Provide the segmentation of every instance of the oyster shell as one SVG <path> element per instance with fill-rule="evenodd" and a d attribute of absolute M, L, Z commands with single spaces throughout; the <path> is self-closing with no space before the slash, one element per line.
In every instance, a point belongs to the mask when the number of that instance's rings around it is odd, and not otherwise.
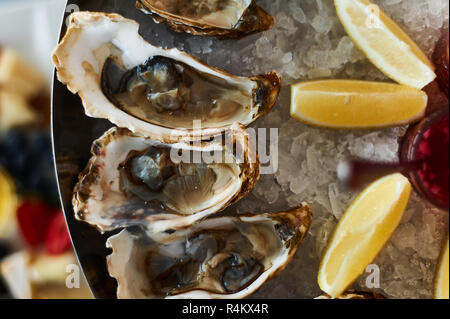
<path fill-rule="evenodd" d="M 155 21 L 165 23 L 176 32 L 187 32 L 196 35 L 204 35 L 215 36 L 223 38 L 235 38 L 270 29 L 274 23 L 274 18 L 256 5 L 254 0 L 208 0 L 204 1 L 176 0 L 163 1 L 159 0 L 139 0 L 136 4 L 137 8 L 152 16 Z"/>
<path fill-rule="evenodd" d="M 102 232 L 135 225 L 143 225 L 151 231 L 162 231 L 184 227 L 217 212 L 246 195 L 258 181 L 260 165 L 252 145 L 250 145 L 245 131 L 237 125 L 222 138 L 217 138 L 209 142 L 167 144 L 139 136 L 126 129 L 120 128 L 112 128 L 93 144 L 91 158 L 85 170 L 79 175 L 79 181 L 74 190 L 73 205 L 76 218 L 94 225 Z"/>
<path fill-rule="evenodd" d="M 189 228 L 169 233 L 159 233 L 145 232 L 141 229 L 127 229 L 108 239 L 107 245 L 113 252 L 107 259 L 109 274 L 118 281 L 117 298 L 171 298 L 194 299 L 204 298 L 219 299 L 228 299 L 243 298 L 255 292 L 267 280 L 286 267 L 306 235 L 312 218 L 309 206 L 305 205 L 287 212 L 254 215 L 250 214 L 237 217 L 229 217 L 211 218 L 195 224 Z"/>
<path fill-rule="evenodd" d="M 281 82 L 279 75 L 274 72 L 266 75 L 247 78 L 234 76 L 223 71 L 204 65 L 196 59 L 176 49 L 166 50 L 153 46 L 141 38 L 138 32 L 139 25 L 134 21 L 126 19 L 116 14 L 77 12 L 71 15 L 70 22 L 67 33 L 54 52 L 53 59 L 59 80 L 65 84 L 71 92 L 78 93 L 88 116 L 107 119 L 120 127 L 127 127 L 132 131 L 153 139 L 165 142 L 198 139 L 219 135 L 236 123 L 247 126 L 272 108 L 278 96 Z M 201 127 L 196 126 L 197 120 L 201 120 Z"/>

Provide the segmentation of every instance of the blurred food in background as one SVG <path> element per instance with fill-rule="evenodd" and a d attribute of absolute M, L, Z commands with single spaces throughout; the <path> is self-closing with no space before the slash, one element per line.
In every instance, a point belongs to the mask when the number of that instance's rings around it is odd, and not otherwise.
<path fill-rule="evenodd" d="M 31 107 L 31 100 L 37 96 L 46 94 L 45 84 L 45 80 L 41 74 L 31 65 L 23 61 L 16 52 L 12 49 L 7 48 L 0 51 L 0 132 L 4 132 L 16 126 L 21 126 L 38 123 L 40 114 Z"/>
<path fill-rule="evenodd" d="M 40 252 L 22 251 L 9 256 L 4 260 L 0 266 L 5 280 L 14 296 L 23 299 L 82 299 L 90 296 L 90 292 L 88 287 L 84 281 L 80 281 L 80 286 L 71 289 L 67 288 L 66 283 L 68 276 L 67 269 L 67 265 L 72 264 L 78 264 L 74 255 L 71 251 L 56 256 L 50 255 Z"/>
<path fill-rule="evenodd" d="M 37 60 L 27 61 L 14 46 L 5 45 L 0 31 L 0 298 L 91 298 L 91 294 L 84 279 L 73 251 L 63 212 L 60 207 L 54 167 L 50 129 L 50 89 L 49 80 L 50 76 L 41 72 L 47 68 L 35 64 Z M 10 15 L 12 19 L 19 16 L 21 11 L 17 11 L 15 15 Z M 47 53 L 50 60 L 50 45 Z M 51 1 L 38 1 L 43 3 L 48 2 L 49 7 Z M 54 25 L 58 30 L 60 25 Z"/>
<path fill-rule="evenodd" d="M 2 288 L 0 295 L 9 291 L 15 298 L 78 298 L 89 297 L 90 293 L 83 280 L 79 289 L 70 289 L 66 287 L 67 267 L 77 262 L 73 252 L 63 213 L 60 208 L 55 175 L 49 126 L 50 112 L 50 102 L 46 80 L 34 67 L 23 60 L 15 50 L 7 48 L 2 50 L 0 56 L 0 232 L 1 252 L 0 271 L 8 289 Z"/>

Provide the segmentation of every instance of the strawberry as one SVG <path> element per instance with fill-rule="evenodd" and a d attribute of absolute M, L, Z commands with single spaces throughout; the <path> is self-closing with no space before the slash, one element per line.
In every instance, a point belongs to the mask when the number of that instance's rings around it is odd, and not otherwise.
<path fill-rule="evenodd" d="M 44 243 L 50 222 L 54 214 L 54 210 L 50 208 L 47 204 L 38 200 L 27 199 L 20 205 L 17 211 L 17 216 L 18 224 L 24 239 L 28 245 L 34 248 Z"/>
<path fill-rule="evenodd" d="M 48 228 L 46 237 L 45 246 L 47 253 L 51 255 L 56 255 L 61 254 L 67 251 L 72 247 L 71 243 L 71 239 L 67 228 L 65 218 L 63 213 L 60 209 L 53 217 Z"/>

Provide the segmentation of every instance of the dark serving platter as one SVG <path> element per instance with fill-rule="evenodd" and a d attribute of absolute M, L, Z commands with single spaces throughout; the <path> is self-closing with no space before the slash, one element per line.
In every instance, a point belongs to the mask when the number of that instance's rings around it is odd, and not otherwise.
<path fill-rule="evenodd" d="M 94 228 L 86 223 L 75 220 L 72 204 L 73 189 L 78 179 L 78 175 L 85 167 L 90 157 L 91 144 L 113 125 L 107 120 L 96 119 L 86 116 L 80 98 L 67 90 L 66 86 L 58 81 L 55 73 L 53 82 L 52 97 L 52 131 L 57 175 L 61 200 L 75 251 L 86 278 L 94 297 L 106 299 L 116 298 L 117 282 L 107 273 L 106 256 L 111 253 L 105 246 L 106 240 L 113 233 L 107 233 L 103 235 Z M 183 45 L 188 40 L 192 40 L 193 36 L 172 31 L 163 24 L 157 24 L 147 15 L 135 8 L 135 1 L 113 0 L 71 0 L 66 9 L 66 13 L 61 27 L 60 38 L 65 36 L 69 14 L 74 11 L 97 11 L 120 14 L 127 18 L 137 21 L 140 25 L 139 32 L 144 39 L 156 46 L 167 48 L 172 48 L 175 42 Z M 236 44 L 234 40 L 220 40 L 230 49 L 235 48 Z M 220 68 L 227 69 L 225 65 L 212 65 Z M 247 40 L 252 42 L 251 35 Z M 212 37 L 211 41 L 219 41 Z"/>
<path fill-rule="evenodd" d="M 52 95 L 52 132 L 58 182 L 61 200 L 75 251 L 86 278 L 95 298 L 115 298 L 116 283 L 108 274 L 106 267 L 105 258 L 109 254 L 105 246 L 106 238 L 95 229 L 87 224 L 75 220 L 71 202 L 73 188 L 77 180 L 78 173 L 84 168 L 90 156 L 91 143 L 112 125 L 108 121 L 93 119 L 86 116 L 79 97 L 69 92 L 65 86 L 57 80 L 55 73 Z M 77 5 L 82 10 L 94 11 L 107 8 L 114 9 L 116 1 L 90 1 L 76 0 L 71 2 Z M 61 37 L 65 35 L 66 29 L 65 19 L 61 28 Z"/>
<path fill-rule="evenodd" d="M 94 228 L 86 223 L 75 220 L 72 205 L 72 193 L 80 172 L 84 169 L 89 159 L 92 142 L 112 126 L 110 121 L 86 117 L 80 97 L 69 92 L 66 87 L 57 80 L 55 75 L 53 87 L 52 106 L 52 130 L 57 174 L 61 199 L 75 251 L 94 296 L 107 299 L 116 298 L 117 282 L 107 273 L 106 256 L 111 253 L 105 246 L 106 239 L 113 234 L 109 233 L 103 235 Z M 166 25 L 155 23 L 151 18 L 135 8 L 135 0 L 71 0 L 61 29 L 61 37 L 65 35 L 67 17 L 71 11 L 97 11 L 117 13 L 140 23 L 140 33 L 143 38 L 155 46 L 171 48 L 175 46 L 215 67 L 223 69 L 232 73 L 246 76 L 254 72 L 241 65 L 265 63 L 262 59 L 255 59 L 250 63 L 240 63 L 256 45 L 259 35 L 249 36 L 241 40 L 222 40 L 199 38 L 187 34 L 172 32 Z M 308 298 L 319 295 L 320 291 L 315 281 L 319 261 L 316 255 L 316 244 L 310 236 L 307 249 L 300 253 L 294 268 L 281 279 L 287 284 L 287 295 L 305 297 L 301 290 L 306 289 Z M 336 73 L 338 69 L 331 67 L 329 71 L 340 76 L 348 71 L 356 76 L 352 67 L 361 65 L 363 71 L 372 74 L 362 77 L 366 80 L 379 80 L 380 73 L 374 72 L 375 68 L 363 59 L 350 64 L 349 68 Z M 314 134 L 335 145 L 351 138 L 364 139 L 367 133 L 327 132 L 322 135 Z M 311 26 L 301 26 L 284 40 L 290 41 L 305 30 L 305 43 L 311 42 L 309 30 L 316 29 Z M 433 261 L 427 258 L 417 257 L 415 261 L 428 268 L 428 276 L 433 270 Z M 302 280 L 294 285 L 289 285 L 294 270 L 312 280 Z M 383 138 L 393 140 L 398 137 L 399 132 L 380 131 L 377 140 Z M 426 203 L 419 206 L 419 200 L 413 200 L 414 209 L 426 209 L 427 214 L 435 214 L 434 208 L 430 208 Z M 289 90 L 286 86 L 280 94 L 278 104 L 282 104 L 280 100 L 286 101 L 285 106 L 289 104 Z M 331 40 L 340 39 L 339 45 L 345 37 L 343 28 L 338 28 Z M 394 269 L 392 264 L 386 264 L 383 269 L 394 278 Z M 423 279 L 419 285 L 426 290 L 433 284 Z M 215 48 L 220 46 L 220 51 L 205 50 L 202 56 L 203 46 L 209 49 L 212 41 Z M 293 50 L 306 54 L 302 47 L 303 43 L 299 42 Z M 316 205 L 320 215 L 324 216 L 325 208 L 320 208 L 320 203 L 316 200 Z M 278 297 L 278 290 L 269 285 L 269 290 L 273 291 L 272 296 Z M 297 136 L 306 129 L 298 124 Z M 286 116 L 277 119 L 284 120 L 289 115 L 286 108 L 282 110 Z M 278 56 L 271 58 L 270 67 L 276 69 L 273 63 Z M 287 31 L 277 30 L 277 36 L 285 35 Z M 285 147 L 293 144 L 284 144 L 282 151 L 292 151 Z M 259 44 L 259 51 L 265 49 L 264 42 Z M 304 60 L 301 64 L 297 63 L 297 66 L 309 66 Z M 420 296 L 432 296 L 426 293 L 417 292 Z M 306 77 L 300 73 L 291 78 Z M 403 289 L 400 280 L 396 290 Z M 329 159 L 328 167 L 335 162 Z M 327 52 L 322 49 L 316 52 L 322 53 Z M 284 131 L 289 132 L 291 126 Z M 442 216 L 448 216 L 445 211 Z M 434 243 L 438 245 L 439 240 Z"/>
<path fill-rule="evenodd" d="M 90 157 L 90 149 L 93 141 L 102 135 L 112 124 L 105 120 L 89 118 L 85 115 L 80 98 L 68 91 L 66 87 L 56 79 L 56 74 L 54 78 L 52 97 L 52 131 L 54 147 L 54 153 L 61 200 L 74 247 L 81 266 L 94 296 L 98 298 L 115 298 L 117 284 L 108 274 L 106 266 L 106 257 L 109 253 L 105 246 L 106 238 L 112 234 L 101 235 L 95 228 L 75 220 L 71 202 L 73 188 L 76 183 L 79 172 L 83 170 Z M 81 11 L 97 11 L 118 13 L 128 18 L 138 21 L 141 26 L 140 34 L 147 40 L 156 45 L 164 46 L 164 39 L 158 39 L 151 36 L 166 26 L 156 24 L 147 16 L 135 8 L 134 1 L 112 0 L 72 0 L 66 11 L 71 11 L 75 8 Z M 61 28 L 61 38 L 65 35 L 68 12 Z M 178 34 L 173 32 L 173 37 L 185 37 L 186 35 Z"/>

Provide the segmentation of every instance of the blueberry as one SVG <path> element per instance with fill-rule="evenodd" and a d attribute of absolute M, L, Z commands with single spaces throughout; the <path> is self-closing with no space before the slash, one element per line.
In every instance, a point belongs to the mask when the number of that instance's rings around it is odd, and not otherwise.
<path fill-rule="evenodd" d="M 3 152 L 1 153 L 6 153 L 6 155 L 10 156 L 15 154 L 18 150 L 22 150 L 26 148 L 27 144 L 27 139 L 24 133 L 20 131 L 14 130 L 10 131 L 10 133 L 9 131 L 3 139 L 1 144 L 2 144 L 1 148 Z"/>
<path fill-rule="evenodd" d="M 52 153 L 51 146 L 51 139 L 48 133 L 46 132 L 39 132 L 32 135 L 29 142 L 29 153 L 40 157 L 44 155 L 50 154 Z"/>
<path fill-rule="evenodd" d="M 23 180 L 23 181 L 25 188 L 32 190 L 38 190 L 42 180 L 41 174 L 32 170 L 30 170 Z"/>
<path fill-rule="evenodd" d="M 7 164 L 8 168 L 13 175 L 19 177 L 23 176 L 24 170 L 26 169 L 27 159 L 27 154 L 24 152 L 18 151 L 17 153 L 10 157 L 8 165 Z"/>
<path fill-rule="evenodd" d="M 17 189 L 20 194 L 33 194 L 41 197 L 46 200 L 51 204 L 58 206 L 59 202 L 54 166 L 51 138 L 48 131 L 40 130 L 11 130 L 0 142 L 0 165 L 4 167 L 15 179 Z"/>

